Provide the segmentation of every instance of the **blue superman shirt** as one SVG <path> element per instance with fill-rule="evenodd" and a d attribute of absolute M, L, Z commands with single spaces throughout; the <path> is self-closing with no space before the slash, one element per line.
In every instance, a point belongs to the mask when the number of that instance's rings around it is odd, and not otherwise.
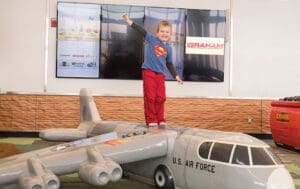
<path fill-rule="evenodd" d="M 149 69 L 155 72 L 162 73 L 164 73 L 164 69 L 167 62 L 172 62 L 172 49 L 169 45 L 162 42 L 156 37 L 151 34 L 147 32 L 145 38 L 148 43 L 145 46 L 145 57 L 144 62 L 142 66 L 143 69 Z"/>

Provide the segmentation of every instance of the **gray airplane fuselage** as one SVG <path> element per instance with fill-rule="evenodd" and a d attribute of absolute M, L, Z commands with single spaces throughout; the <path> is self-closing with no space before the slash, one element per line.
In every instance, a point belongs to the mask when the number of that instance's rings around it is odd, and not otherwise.
<path fill-rule="evenodd" d="M 190 189 L 215 189 L 219 188 L 226 189 L 268 189 L 272 188 L 283 189 L 294 188 L 294 184 L 290 175 L 276 155 L 272 151 L 268 145 L 261 141 L 251 136 L 239 133 L 235 133 L 214 131 L 210 131 L 202 129 L 186 129 L 179 133 L 174 141 L 174 147 L 168 155 L 163 157 L 136 162 L 123 165 L 123 170 L 132 176 L 145 182 L 152 183 L 155 181 L 155 171 L 159 165 L 165 166 L 170 172 L 174 181 L 175 188 Z M 210 147 L 206 149 L 208 154 L 206 158 L 199 155 L 200 146 L 205 143 L 211 143 Z M 265 156 L 264 158 L 255 157 L 258 155 Z M 259 150 L 259 153 L 254 152 Z"/>

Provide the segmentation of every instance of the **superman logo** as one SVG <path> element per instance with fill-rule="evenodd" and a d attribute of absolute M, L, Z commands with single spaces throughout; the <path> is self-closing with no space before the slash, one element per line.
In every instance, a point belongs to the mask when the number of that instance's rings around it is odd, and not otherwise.
<path fill-rule="evenodd" d="M 159 58 L 163 56 L 166 56 L 167 54 L 167 49 L 159 45 L 155 45 L 154 48 L 156 57 Z"/>

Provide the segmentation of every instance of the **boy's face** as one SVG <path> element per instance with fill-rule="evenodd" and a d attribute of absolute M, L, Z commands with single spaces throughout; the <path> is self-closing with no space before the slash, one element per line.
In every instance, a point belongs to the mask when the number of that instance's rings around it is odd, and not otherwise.
<path fill-rule="evenodd" d="M 160 41 L 165 42 L 166 42 L 170 39 L 171 35 L 171 28 L 168 26 L 160 26 L 158 32 L 156 34 L 157 37 Z"/>

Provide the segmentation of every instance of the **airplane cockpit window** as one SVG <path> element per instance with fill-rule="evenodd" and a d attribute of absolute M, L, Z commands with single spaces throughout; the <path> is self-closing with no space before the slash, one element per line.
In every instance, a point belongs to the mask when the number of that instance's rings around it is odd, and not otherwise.
<path fill-rule="evenodd" d="M 264 148 L 255 147 L 251 147 L 251 151 L 252 157 L 253 165 L 273 165 L 275 164 L 271 158 L 265 150 Z"/>
<path fill-rule="evenodd" d="M 237 145 L 234 152 L 232 162 L 232 164 L 245 165 L 249 165 L 250 163 L 248 152 L 248 150 L 247 146 L 243 146 Z"/>
<path fill-rule="evenodd" d="M 270 147 L 266 148 L 266 150 L 271 156 L 276 163 L 277 164 L 283 164 L 279 157 L 276 155 Z"/>
<path fill-rule="evenodd" d="M 200 145 L 198 153 L 199 153 L 200 157 L 207 159 L 208 157 L 209 152 L 212 142 L 205 142 Z"/>
<path fill-rule="evenodd" d="M 220 143 L 216 142 L 213 146 L 210 158 L 212 160 L 223 162 L 229 162 L 231 153 L 233 146 L 233 144 L 228 144 Z"/>

